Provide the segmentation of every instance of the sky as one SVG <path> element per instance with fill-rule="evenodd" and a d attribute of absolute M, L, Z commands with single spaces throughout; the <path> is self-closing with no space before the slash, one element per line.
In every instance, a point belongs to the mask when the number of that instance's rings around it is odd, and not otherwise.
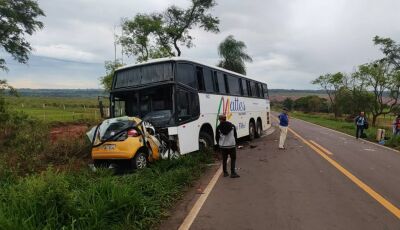
<path fill-rule="evenodd" d="M 317 89 L 318 87 L 309 83 L 320 75 L 339 71 L 349 73 L 355 70 L 357 66 L 382 57 L 379 47 L 373 45 L 372 39 L 376 35 L 392 38 L 400 43 L 400 28 L 397 24 L 400 20 L 400 0 L 289 0 L 285 1 L 277 0 L 216 0 L 217 4 L 210 12 L 220 19 L 220 33 L 216 34 L 205 32 L 197 28 L 189 31 L 195 38 L 194 42 L 195 46 L 191 49 L 183 48 L 182 56 L 215 66 L 219 59 L 217 48 L 219 43 L 230 34 L 238 40 L 245 42 L 248 54 L 253 58 L 253 63 L 247 63 L 247 76 L 268 83 L 269 88 L 292 89 Z M 39 19 L 45 23 L 45 28 L 28 38 L 33 48 L 28 65 L 20 64 L 0 49 L 0 55 L 6 58 L 9 72 L 0 72 L 0 79 L 7 79 L 10 84 L 18 88 L 100 88 L 99 77 L 105 74 L 104 61 L 114 59 L 114 31 L 119 34 L 121 18 L 131 18 L 138 13 L 161 12 L 172 4 L 182 7 L 188 7 L 191 0 L 118 0 L 114 1 L 104 0 L 38 0 L 39 4 L 47 16 Z M 123 56 L 124 61 L 127 65 L 134 63 L 134 59 Z M 118 58 L 122 57 L 118 46 L 117 51 Z"/>

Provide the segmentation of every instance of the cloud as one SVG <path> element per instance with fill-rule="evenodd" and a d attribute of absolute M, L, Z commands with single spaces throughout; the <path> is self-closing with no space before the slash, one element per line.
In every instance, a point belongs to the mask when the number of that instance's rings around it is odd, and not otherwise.
<path fill-rule="evenodd" d="M 87 62 L 98 62 L 102 59 L 97 55 L 93 53 L 88 52 L 78 49 L 80 48 L 73 47 L 69 45 L 63 44 L 60 44 L 56 45 L 42 46 L 40 45 L 34 46 L 35 51 L 33 53 L 34 55 L 60 59 L 76 61 Z"/>
<path fill-rule="evenodd" d="M 379 48 L 373 45 L 372 38 L 376 35 L 386 36 L 400 42 L 400 31 L 398 25 L 400 1 L 394 0 L 375 1 L 371 0 L 306 0 L 292 0 L 288 1 L 272 0 L 217 0 L 217 6 L 212 10 L 212 14 L 220 18 L 220 34 L 207 33 L 197 28 L 191 31 L 195 45 L 192 49 L 182 48 L 183 55 L 207 64 L 215 65 L 219 59 L 217 51 L 218 44 L 227 36 L 231 34 L 237 39 L 246 42 L 248 52 L 255 62 L 247 64 L 247 72 L 250 77 L 267 82 L 270 88 L 317 88 L 309 82 L 321 74 L 340 71 L 351 72 L 356 66 L 373 60 L 382 56 Z M 122 17 L 132 17 L 138 13 L 159 12 L 172 4 L 184 7 L 190 5 L 190 0 L 149 0 L 145 1 L 131 0 L 108 1 L 104 0 L 81 0 L 61 1 L 43 0 L 38 3 L 48 16 L 42 19 L 46 28 L 29 38 L 35 50 L 28 66 L 20 65 L 8 59 L 10 72 L 6 74 L 0 72 L 0 79 L 4 77 L 20 85 L 24 85 L 24 80 L 31 85 L 55 88 L 66 86 L 86 87 L 98 87 L 98 77 L 104 74 L 104 60 L 114 60 L 114 28 L 119 25 Z M 132 58 L 128 59 L 124 57 L 125 62 L 132 62 Z M 116 55 L 121 58 L 119 46 Z M 116 32 L 120 33 L 118 26 Z M 56 62 L 53 58 L 60 59 Z"/>

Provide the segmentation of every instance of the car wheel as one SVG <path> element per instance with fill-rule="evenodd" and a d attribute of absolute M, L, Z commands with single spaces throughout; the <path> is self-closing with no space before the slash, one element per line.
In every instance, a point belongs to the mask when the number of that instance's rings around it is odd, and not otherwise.
<path fill-rule="evenodd" d="M 97 168 L 108 168 L 110 164 L 110 163 L 105 160 L 93 160 L 94 167 Z"/>
<path fill-rule="evenodd" d="M 250 122 L 249 127 L 249 137 L 250 141 L 254 140 L 255 138 L 255 134 L 256 136 L 255 131 L 256 133 L 254 122 Z"/>
<path fill-rule="evenodd" d="M 141 152 L 138 152 L 132 160 L 132 168 L 135 169 L 143 169 L 147 167 L 147 162 L 146 155 Z"/>
<path fill-rule="evenodd" d="M 201 151 L 212 148 L 213 144 L 213 138 L 208 133 L 204 132 L 200 132 L 199 137 L 199 150 Z"/>

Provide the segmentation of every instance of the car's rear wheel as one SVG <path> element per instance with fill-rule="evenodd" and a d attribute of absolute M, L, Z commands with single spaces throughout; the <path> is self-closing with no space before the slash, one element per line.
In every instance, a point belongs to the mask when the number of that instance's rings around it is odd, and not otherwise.
<path fill-rule="evenodd" d="M 212 148 L 213 144 L 213 139 L 210 134 L 209 134 L 205 132 L 200 132 L 199 137 L 199 150 L 201 151 Z"/>
<path fill-rule="evenodd" d="M 132 160 L 131 164 L 133 169 L 143 169 L 147 167 L 147 159 L 145 154 L 141 152 L 138 152 Z"/>

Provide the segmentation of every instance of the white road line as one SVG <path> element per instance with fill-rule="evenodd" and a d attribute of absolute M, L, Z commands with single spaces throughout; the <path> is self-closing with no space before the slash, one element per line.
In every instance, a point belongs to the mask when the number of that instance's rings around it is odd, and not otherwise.
<path fill-rule="evenodd" d="M 190 229 L 191 226 L 198 214 L 208 197 L 222 173 L 222 166 L 220 166 L 207 186 L 203 192 L 199 197 L 194 205 L 184 220 L 179 228 L 179 230 L 186 230 Z M 231 159 L 228 159 L 227 163 L 229 163 Z"/>

